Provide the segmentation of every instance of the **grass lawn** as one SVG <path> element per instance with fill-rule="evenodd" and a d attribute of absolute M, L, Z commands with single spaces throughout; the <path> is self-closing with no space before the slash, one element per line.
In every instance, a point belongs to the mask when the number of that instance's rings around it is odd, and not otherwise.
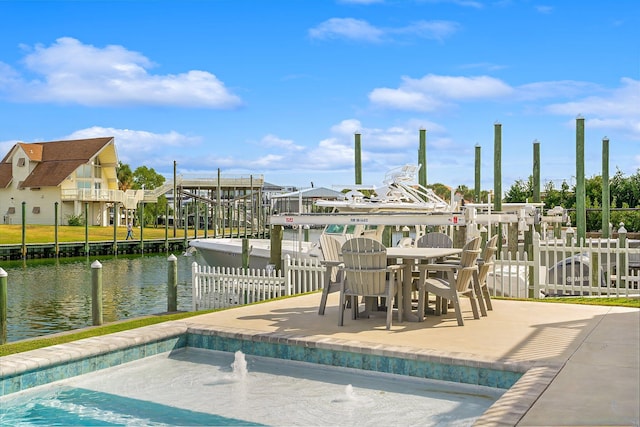
<path fill-rule="evenodd" d="M 25 225 L 25 239 L 26 243 L 51 243 L 55 242 L 55 227 L 43 225 Z M 67 225 L 58 227 L 58 242 L 85 242 L 85 226 L 70 226 Z M 8 224 L 0 224 L 0 244 L 22 244 L 22 225 Z M 113 227 L 88 226 L 88 237 L 89 241 L 113 241 Z M 165 228 L 162 226 L 157 228 L 153 227 L 144 227 L 143 234 L 144 239 L 165 239 Z M 125 240 L 127 232 L 126 226 L 122 226 L 117 228 L 117 240 Z M 140 239 L 140 228 L 134 228 L 134 240 Z M 178 229 L 175 236 L 179 238 L 184 237 L 184 229 Z M 173 229 L 171 226 L 168 231 L 168 237 L 173 238 Z M 198 230 L 198 237 L 204 237 L 204 230 Z M 194 237 L 194 232 L 191 228 L 188 233 L 189 238 Z M 208 235 L 213 236 L 213 232 L 210 230 Z"/>

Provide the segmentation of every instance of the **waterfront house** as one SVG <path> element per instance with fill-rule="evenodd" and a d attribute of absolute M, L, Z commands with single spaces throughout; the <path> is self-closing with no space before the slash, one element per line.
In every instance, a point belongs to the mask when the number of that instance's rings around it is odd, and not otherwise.
<path fill-rule="evenodd" d="M 121 216 L 112 214 L 123 209 L 135 209 L 138 202 L 144 200 L 144 191 L 140 190 L 119 191 L 117 175 L 118 157 L 113 136 L 87 139 L 29 143 L 20 142 L 15 144 L 4 157 L 0 163 L 0 220 L 6 224 L 21 224 L 24 206 L 25 224 L 54 225 L 57 205 L 58 224 L 66 225 L 71 218 L 87 217 L 89 225 L 109 225 L 114 217 L 118 221 Z"/>

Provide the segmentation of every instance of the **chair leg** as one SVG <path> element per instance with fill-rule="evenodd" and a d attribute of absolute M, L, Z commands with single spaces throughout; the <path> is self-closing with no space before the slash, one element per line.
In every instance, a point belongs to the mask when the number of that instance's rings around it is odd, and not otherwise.
<path fill-rule="evenodd" d="M 483 298 L 482 289 L 481 289 L 479 281 L 477 272 L 474 272 L 473 277 L 472 283 L 473 285 L 475 297 L 477 298 L 480 311 L 481 315 L 486 317 L 487 316 L 487 312 Z"/>
<path fill-rule="evenodd" d="M 441 296 L 437 295 L 436 294 L 435 301 L 435 305 L 434 309 L 435 313 L 433 313 L 437 316 L 440 316 L 442 313 L 443 298 Z M 446 302 L 446 299 L 443 300 Z"/>
<path fill-rule="evenodd" d="M 322 293 L 321 300 L 318 312 L 319 315 L 324 315 L 327 300 L 331 285 L 330 284 L 330 274 L 325 274 L 325 281 Z"/>
<path fill-rule="evenodd" d="M 339 326 L 343 326 L 344 322 L 344 318 L 345 302 L 345 295 L 342 289 L 340 292 L 339 317 L 339 321 L 338 324 Z"/>
<path fill-rule="evenodd" d="M 482 291 L 481 296 L 485 297 L 484 298 L 487 310 L 492 311 L 492 305 L 490 295 L 488 288 L 486 285 L 482 286 Z"/>
<path fill-rule="evenodd" d="M 480 319 L 480 314 L 478 308 L 478 299 L 475 294 L 474 292 L 470 292 L 469 297 L 471 303 L 474 319 Z"/>
<path fill-rule="evenodd" d="M 403 299 L 402 288 L 396 284 L 399 283 L 395 281 L 389 286 L 393 286 L 391 293 L 392 297 L 395 293 L 395 298 L 397 303 L 398 321 L 400 323 L 402 323 L 404 314 L 403 311 L 403 306 L 404 302 Z"/>
<path fill-rule="evenodd" d="M 464 326 L 464 322 L 462 317 L 462 313 L 459 299 L 456 292 L 451 295 L 451 300 L 453 303 L 455 309 L 457 321 L 458 326 Z"/>

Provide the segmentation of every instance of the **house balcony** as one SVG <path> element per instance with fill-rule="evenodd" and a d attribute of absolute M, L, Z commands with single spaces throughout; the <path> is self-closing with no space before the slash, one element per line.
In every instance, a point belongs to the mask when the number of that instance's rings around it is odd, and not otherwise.
<path fill-rule="evenodd" d="M 63 189 L 61 192 L 61 201 L 93 202 L 120 203 L 127 209 L 135 209 L 140 201 L 155 201 L 148 191 L 140 190 L 131 190 L 123 191 L 119 190 L 77 189 Z"/>

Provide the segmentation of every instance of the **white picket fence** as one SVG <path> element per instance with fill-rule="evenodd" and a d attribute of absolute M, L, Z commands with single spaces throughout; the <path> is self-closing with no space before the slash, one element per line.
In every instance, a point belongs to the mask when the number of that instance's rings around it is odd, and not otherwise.
<path fill-rule="evenodd" d="M 228 307 L 276 298 L 281 296 L 305 293 L 321 289 L 324 282 L 325 268 L 318 259 L 296 259 L 286 256 L 284 261 L 282 270 L 268 269 L 263 270 L 220 267 L 212 267 L 194 262 L 192 266 L 192 306 L 194 311 Z"/>
<path fill-rule="evenodd" d="M 534 232 L 531 261 L 526 251 L 513 255 L 509 253 L 496 261 L 493 270 L 489 275 L 487 284 L 492 295 L 519 298 L 538 298 L 547 295 L 583 295 L 636 296 L 640 294 L 640 247 L 630 247 L 628 240 L 622 245 L 615 239 L 588 239 L 578 244 L 573 237 L 566 240 L 540 240 L 539 235 Z"/>
<path fill-rule="evenodd" d="M 513 255 L 509 253 L 496 260 L 487 278 L 488 287 L 492 295 L 516 298 L 539 298 L 549 295 L 581 295 L 638 296 L 640 292 L 640 247 L 629 247 L 628 241 L 622 246 L 615 240 L 588 239 L 579 246 L 574 240 L 540 240 L 539 235 L 534 232 L 531 261 L 526 251 Z M 316 259 L 297 259 L 286 256 L 280 273 L 273 270 L 249 270 L 199 265 L 194 262 L 192 266 L 192 306 L 194 310 L 214 309 L 246 304 L 284 296 L 306 293 L 322 289 L 326 268 Z"/>

